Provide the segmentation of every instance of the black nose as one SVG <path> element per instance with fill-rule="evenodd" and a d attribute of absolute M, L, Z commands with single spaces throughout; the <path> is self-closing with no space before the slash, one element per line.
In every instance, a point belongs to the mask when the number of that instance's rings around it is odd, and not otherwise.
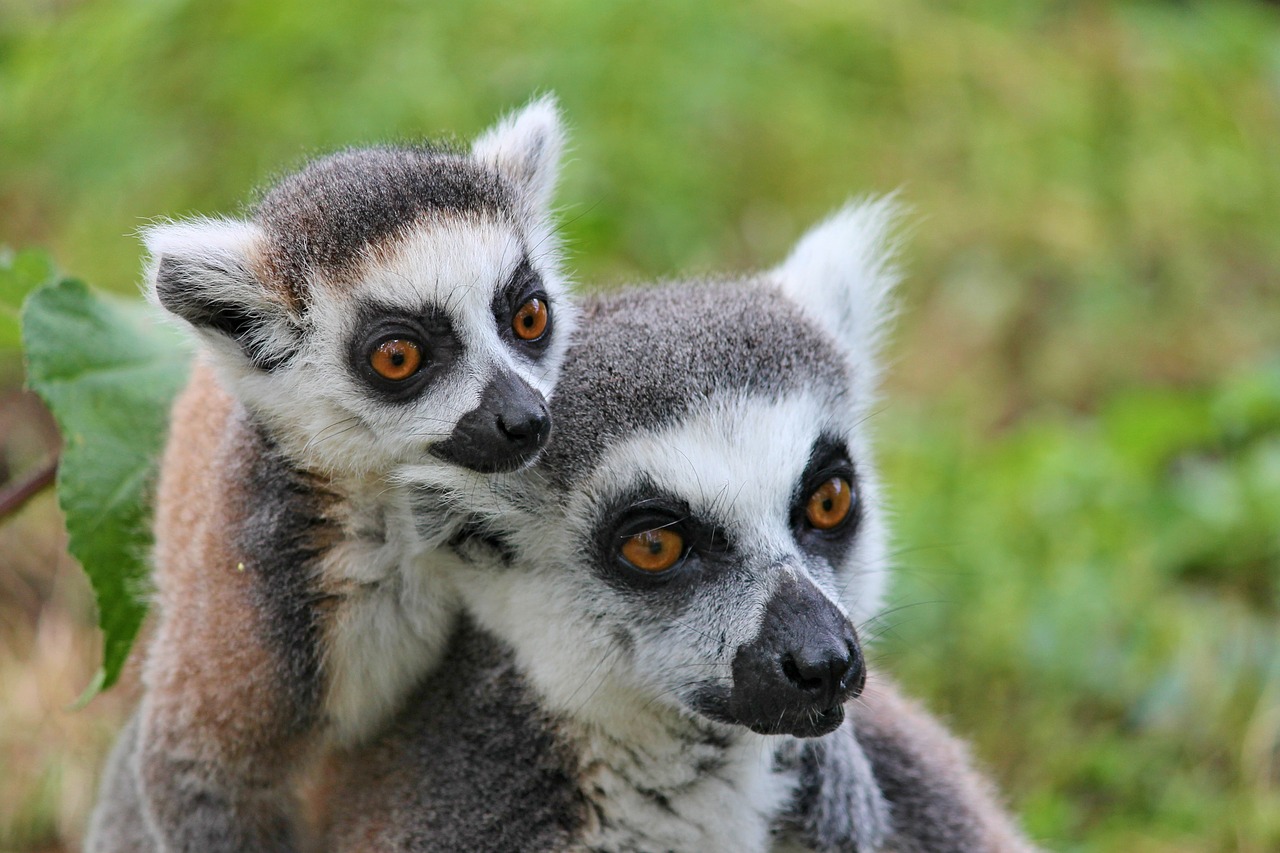
<path fill-rule="evenodd" d="M 450 437 L 431 448 L 431 454 L 447 461 L 483 473 L 514 470 L 530 462 L 547 440 L 551 431 L 551 418 L 545 397 L 512 372 L 499 372 L 482 391 L 479 406 L 461 417 Z"/>
<path fill-rule="evenodd" d="M 862 665 L 861 656 L 856 644 L 846 641 L 839 644 L 808 645 L 798 650 L 790 650 L 783 653 L 781 668 L 783 673 L 792 685 L 824 706 L 830 706 L 844 698 L 858 695 L 865 681 L 865 671 Z"/>
<path fill-rule="evenodd" d="M 865 667 L 853 626 L 844 615 L 808 578 L 794 577 L 781 582 L 766 606 L 758 636 L 737 650 L 733 663 L 733 681 L 727 709 L 731 719 L 762 733 L 809 737 L 828 733 L 843 721 L 845 702 L 859 694 L 865 683 Z"/>
<path fill-rule="evenodd" d="M 538 399 L 538 406 L 535 410 L 523 409 L 499 413 L 497 421 L 498 430 L 513 444 L 522 447 L 540 447 L 544 441 L 550 424 L 550 417 L 545 403 Z"/>

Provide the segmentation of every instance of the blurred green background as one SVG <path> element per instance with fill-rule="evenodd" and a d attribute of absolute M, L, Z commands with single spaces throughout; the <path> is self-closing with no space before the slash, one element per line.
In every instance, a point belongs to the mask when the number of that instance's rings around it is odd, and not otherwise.
<path fill-rule="evenodd" d="M 239 211 L 261 184 L 312 154 L 350 144 L 451 133 L 466 138 L 538 91 L 558 92 L 574 141 L 559 195 L 572 266 L 586 287 L 712 269 L 742 270 L 776 262 L 805 227 L 850 195 L 899 189 L 911 214 L 902 315 L 885 401 L 876 417 L 896 519 L 898 575 L 891 610 L 864 632 L 879 637 L 873 658 L 970 740 L 1038 841 L 1063 851 L 1280 851 L 1280 6 L 1255 2 L 728 2 L 374 3 L 0 0 L 0 244 L 47 247 L 62 269 L 107 290 L 134 291 L 140 265 L 135 230 L 152 217 Z M 76 713 L 65 710 L 97 666 L 98 642 L 88 587 L 63 549 L 60 518 L 47 492 L 0 526 L 0 850 L 74 850 L 93 799 L 97 772 L 128 704 L 127 685 Z M 56 446 L 46 413 L 22 390 L 19 354 L 0 345 L 0 481 L 32 472 Z"/>

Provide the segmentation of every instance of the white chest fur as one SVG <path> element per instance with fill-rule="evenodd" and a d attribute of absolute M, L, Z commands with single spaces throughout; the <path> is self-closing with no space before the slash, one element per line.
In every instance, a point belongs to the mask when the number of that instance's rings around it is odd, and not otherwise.
<path fill-rule="evenodd" d="M 426 547 L 412 534 L 414 528 L 407 516 L 407 500 L 396 494 L 399 489 L 383 487 L 378 506 L 356 512 L 345 527 L 352 533 L 328 554 L 322 565 L 325 585 L 338 591 L 336 608 L 327 616 L 324 667 L 326 678 L 325 710 L 335 739 L 349 745 L 366 737 L 402 706 L 410 690 L 436 665 L 446 643 L 458 607 L 440 552 Z"/>
<path fill-rule="evenodd" d="M 655 730 L 649 738 L 620 740 L 595 727 L 581 734 L 583 790 L 592 806 L 593 817 L 584 845 L 593 850 L 626 851 L 721 851 L 737 853 L 762 853 L 771 849 L 770 827 L 789 802 L 797 782 L 793 774 L 775 769 L 773 740 L 744 732 L 728 742 L 690 739 Z"/>

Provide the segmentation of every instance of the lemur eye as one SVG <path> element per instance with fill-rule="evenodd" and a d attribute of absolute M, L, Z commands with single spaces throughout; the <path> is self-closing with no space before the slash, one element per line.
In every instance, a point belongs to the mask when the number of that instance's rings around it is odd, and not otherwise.
<path fill-rule="evenodd" d="M 375 348 L 370 355 L 370 366 L 382 378 L 393 381 L 402 381 L 414 375 L 422 365 L 422 352 L 418 344 L 410 340 L 396 338 L 384 341 Z"/>
<path fill-rule="evenodd" d="M 672 567 L 680 558 L 684 549 L 684 541 L 680 534 L 667 528 L 658 528 L 639 533 L 626 539 L 621 548 L 621 553 L 624 559 L 633 566 L 647 572 L 662 572 Z"/>
<path fill-rule="evenodd" d="M 825 482 L 810 496 L 806 509 L 806 516 L 812 526 L 821 530 L 830 530 L 841 524 L 849 515 L 853 502 L 851 484 L 843 477 L 835 476 Z"/>
<path fill-rule="evenodd" d="M 517 310 L 512 319 L 512 328 L 517 337 L 526 341 L 533 341 L 539 339 L 546 330 L 549 318 L 549 311 L 545 301 L 535 297 L 528 300 Z"/>

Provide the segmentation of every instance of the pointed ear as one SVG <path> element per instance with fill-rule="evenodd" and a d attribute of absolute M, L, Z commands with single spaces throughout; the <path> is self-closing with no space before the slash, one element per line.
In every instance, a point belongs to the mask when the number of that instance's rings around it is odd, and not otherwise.
<path fill-rule="evenodd" d="M 146 227 L 142 236 L 151 256 L 148 279 L 149 297 L 163 309 L 191 325 L 215 350 L 230 356 L 234 360 L 247 359 L 258 369 L 269 370 L 286 360 L 297 349 L 298 325 L 280 292 L 266 286 L 253 270 L 264 241 L 258 226 L 248 222 L 220 219 L 198 219 Z"/>
<path fill-rule="evenodd" d="M 785 262 L 771 274 L 786 293 L 801 305 L 809 316 L 827 329 L 844 348 L 868 392 L 873 390 L 879 374 L 878 358 L 888 325 L 894 316 L 892 295 L 900 276 L 895 263 L 896 246 L 892 231 L 901 211 L 893 196 L 852 202 L 809 231 L 801 239 Z"/>
<path fill-rule="evenodd" d="M 473 144 L 472 153 L 475 158 L 495 167 L 518 186 L 524 196 L 536 210 L 545 210 L 549 207 L 558 174 L 559 163 L 565 140 L 560 113 L 554 96 L 546 95 L 531 102 L 520 110 L 506 117 L 480 136 Z"/>

